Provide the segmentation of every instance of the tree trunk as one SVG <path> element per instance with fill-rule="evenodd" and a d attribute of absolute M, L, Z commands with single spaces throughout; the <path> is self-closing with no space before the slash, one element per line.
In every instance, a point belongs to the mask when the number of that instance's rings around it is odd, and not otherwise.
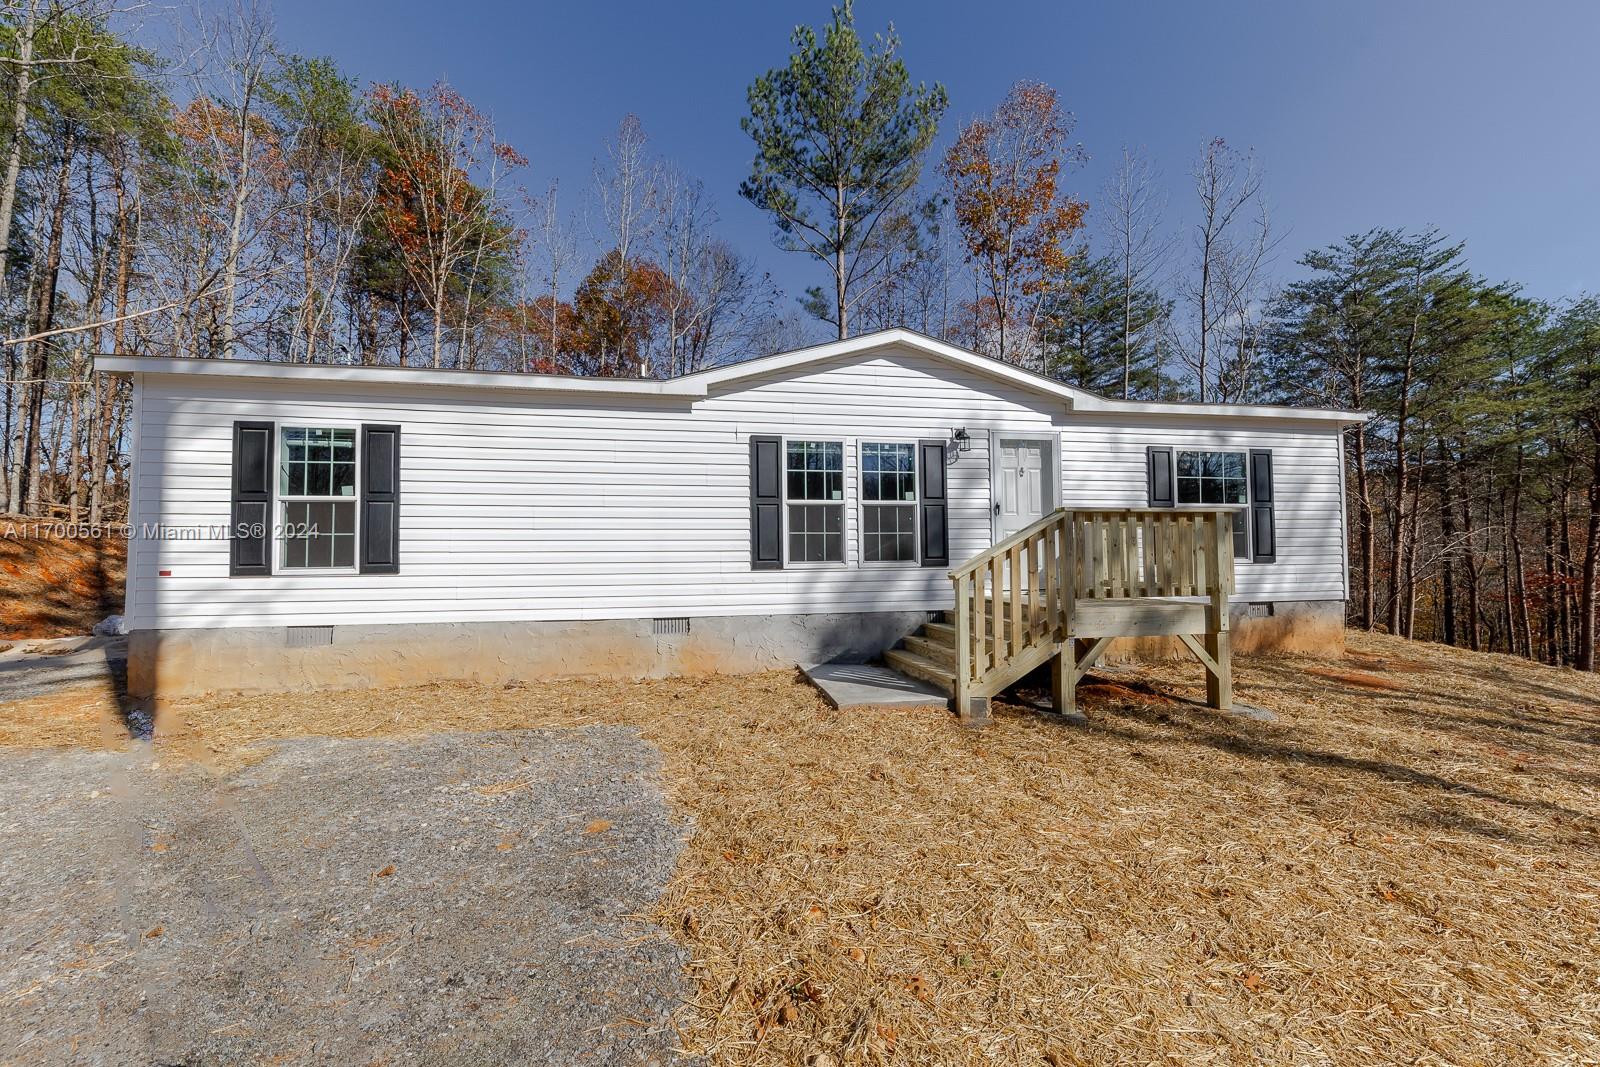
<path fill-rule="evenodd" d="M 1526 655 L 1534 659 L 1533 634 L 1527 600 L 1526 563 L 1521 538 L 1521 509 L 1525 478 L 1525 448 L 1519 444 L 1513 472 L 1513 481 L 1508 514 L 1508 531 L 1510 542 L 1514 604 L 1513 621 Z"/>
<path fill-rule="evenodd" d="M 1463 565 L 1466 572 L 1467 622 L 1468 647 L 1475 652 L 1481 650 L 1482 643 L 1479 589 L 1480 575 L 1475 547 L 1475 529 L 1470 486 L 1463 472 L 1461 499 L 1462 508 L 1463 554 Z M 1465 456 L 1465 442 L 1458 440 L 1457 456 Z"/>
<path fill-rule="evenodd" d="M 1359 531 L 1359 562 L 1362 575 L 1360 615 L 1361 627 L 1370 633 L 1375 627 L 1375 588 L 1374 573 L 1375 551 L 1374 511 L 1371 501 L 1371 487 L 1367 463 L 1365 426 L 1356 428 L 1354 449 L 1357 489 L 1356 500 Z"/>
<path fill-rule="evenodd" d="M 1459 640 L 1456 615 L 1455 574 L 1456 528 L 1451 476 L 1451 458 L 1445 442 L 1441 439 L 1438 444 L 1439 477 L 1438 481 L 1441 533 L 1444 544 L 1440 559 L 1441 573 L 1441 631 L 1443 643 L 1456 647 Z"/>
<path fill-rule="evenodd" d="M 1560 496 L 1559 526 L 1558 530 L 1561 580 L 1560 593 L 1560 620 L 1562 651 L 1561 663 L 1569 665 L 1575 663 L 1577 643 L 1576 627 L 1578 619 L 1574 559 L 1572 551 L 1570 505 L 1572 493 L 1572 468 L 1567 466 L 1563 471 L 1563 484 Z"/>
<path fill-rule="evenodd" d="M 1416 571 L 1418 545 L 1420 541 L 1419 533 L 1421 493 L 1424 479 L 1420 469 L 1417 477 L 1412 482 L 1403 585 L 1404 593 L 1401 620 L 1401 635 L 1410 640 L 1414 637 L 1415 611 L 1418 584 Z"/>
<path fill-rule="evenodd" d="M 251 138 L 251 110 L 258 68 L 252 65 L 245 73 L 245 89 L 239 116 L 239 158 L 232 196 L 232 212 L 223 274 L 225 310 L 222 326 L 222 353 L 224 358 L 233 358 L 235 354 L 239 256 L 241 251 L 246 204 L 249 198 Z"/>
<path fill-rule="evenodd" d="M 1589 510 L 1585 541 L 1585 550 L 1579 594 L 1579 618 L 1576 666 L 1581 670 L 1592 672 L 1596 669 L 1597 614 L 1596 610 L 1597 580 L 1600 576 L 1600 421 L 1592 429 L 1592 470 L 1588 496 Z"/>
<path fill-rule="evenodd" d="M 1545 592 L 1541 614 L 1541 634 L 1544 662 L 1552 666 L 1560 664 L 1560 652 L 1557 626 L 1558 616 L 1554 601 L 1559 589 L 1555 548 L 1554 493 L 1546 509 L 1543 526 L 1543 562 L 1544 566 L 1543 585 Z"/>
<path fill-rule="evenodd" d="M 42 502 L 39 466 L 41 455 L 44 404 L 50 339 L 40 338 L 29 343 L 24 397 L 25 439 L 21 457 L 22 489 L 20 495 L 28 514 L 39 515 Z M 50 329 L 53 321 L 62 252 L 65 210 L 69 191 L 70 168 L 75 148 L 75 129 L 69 125 L 64 132 L 54 202 L 51 211 L 47 249 L 41 272 L 30 332 L 36 334 Z"/>
<path fill-rule="evenodd" d="M 1502 621 L 1505 629 L 1507 652 L 1513 655 L 1521 654 L 1518 641 L 1519 632 L 1514 623 L 1512 575 L 1508 493 L 1502 488 L 1500 499 L 1500 551 L 1502 606 Z"/>
<path fill-rule="evenodd" d="M 845 185 L 841 181 L 835 185 L 833 206 L 834 212 L 835 238 L 833 270 L 836 294 L 837 329 L 838 339 L 842 340 L 848 338 L 848 276 L 846 254 L 847 210 Z"/>
<path fill-rule="evenodd" d="M 117 261 L 113 302 L 112 353 L 119 355 L 126 354 L 126 315 L 131 282 L 132 261 L 135 240 L 122 160 L 120 156 L 114 164 L 113 181 L 116 200 L 116 218 L 113 225 L 117 246 Z M 114 382 L 97 375 L 97 410 L 95 418 L 95 435 L 91 461 L 91 523 L 99 523 L 104 517 L 111 448 L 113 440 L 112 425 L 118 391 Z"/>
<path fill-rule="evenodd" d="M 3 187 L 0 191 L 0 303 L 9 295 L 10 244 L 23 151 L 26 138 L 28 109 L 32 78 L 32 59 L 37 27 L 38 0 L 30 0 L 25 18 L 17 34 L 17 74 L 13 94 L 12 132 L 9 145 Z"/>

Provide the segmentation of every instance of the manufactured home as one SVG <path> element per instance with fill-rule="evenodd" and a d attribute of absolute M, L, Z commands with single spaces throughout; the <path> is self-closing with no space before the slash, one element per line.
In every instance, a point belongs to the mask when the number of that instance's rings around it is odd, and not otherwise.
<path fill-rule="evenodd" d="M 1150 605 L 1221 605 L 1208 624 L 1238 648 L 1339 652 L 1348 584 L 1342 431 L 1363 416 L 1333 409 L 1115 401 L 909 331 L 891 330 L 663 380 L 115 356 L 98 359 L 98 370 L 132 377 L 132 466 L 126 619 L 130 630 L 129 694 L 143 699 L 218 690 L 295 689 L 459 679 L 493 682 L 561 675 L 726 672 L 877 658 L 955 690 L 1000 679 L 1008 651 L 1020 671 L 1019 635 L 1046 630 L 1078 652 L 1094 634 L 1069 618 L 1071 598 L 1144 597 Z M 1144 611 L 1115 632 L 1133 639 L 1181 632 Z"/>

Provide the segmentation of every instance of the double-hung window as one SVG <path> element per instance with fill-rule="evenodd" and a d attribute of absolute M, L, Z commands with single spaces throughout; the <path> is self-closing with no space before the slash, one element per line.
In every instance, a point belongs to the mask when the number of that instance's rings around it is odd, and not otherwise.
<path fill-rule="evenodd" d="M 916 562 L 916 513 L 917 509 L 916 446 L 909 443 L 885 443 L 863 442 L 860 447 L 862 561 L 869 562 Z"/>
<path fill-rule="evenodd" d="M 357 485 L 357 431 L 353 428 L 284 426 L 280 432 L 278 475 L 280 566 L 286 570 L 332 569 L 354 568 L 356 561 Z"/>
<path fill-rule="evenodd" d="M 1239 505 L 1232 518 L 1235 558 L 1249 559 L 1248 509 L 1249 497 L 1246 453 L 1230 451 L 1177 451 L 1176 456 L 1176 497 L 1178 505 Z"/>
<path fill-rule="evenodd" d="M 841 441 L 788 440 L 786 444 L 787 556 L 791 563 L 844 563 L 844 449 Z"/>

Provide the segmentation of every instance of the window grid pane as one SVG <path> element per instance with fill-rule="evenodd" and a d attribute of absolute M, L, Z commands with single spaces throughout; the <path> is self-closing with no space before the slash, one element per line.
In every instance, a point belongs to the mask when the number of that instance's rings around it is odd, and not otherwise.
<path fill-rule="evenodd" d="M 899 504 L 870 504 L 863 507 L 863 557 L 866 562 L 914 562 L 916 558 L 915 531 L 915 507 Z"/>
<path fill-rule="evenodd" d="M 280 432 L 279 473 L 279 497 L 313 497 L 322 499 L 285 499 L 282 510 L 281 557 L 285 569 L 352 568 L 355 564 L 356 431 L 352 428 L 310 427 L 284 427 Z"/>
<path fill-rule="evenodd" d="M 1245 453 L 1226 451 L 1179 451 L 1177 455 L 1176 473 L 1177 503 L 1187 505 L 1247 505 L 1249 501 L 1246 461 Z M 1248 557 L 1248 526 L 1245 511 L 1236 511 L 1232 519 L 1235 558 Z"/>
<path fill-rule="evenodd" d="M 916 500 L 915 449 L 911 444 L 862 443 L 862 499 L 873 501 L 912 501 Z"/>
<path fill-rule="evenodd" d="M 813 504 L 790 504 L 789 509 L 789 558 L 791 562 L 843 562 L 843 505 Z"/>
<path fill-rule="evenodd" d="M 281 496 L 355 496 L 355 429 L 285 427 L 281 433 L 279 491 Z"/>
<path fill-rule="evenodd" d="M 792 500 L 842 501 L 843 497 L 843 442 L 803 441 L 789 441 L 786 451 L 786 480 L 787 496 Z"/>
<path fill-rule="evenodd" d="M 355 503 L 351 501 L 291 501 L 285 503 L 283 511 L 283 564 L 286 569 L 309 569 L 353 566 L 355 554 Z"/>

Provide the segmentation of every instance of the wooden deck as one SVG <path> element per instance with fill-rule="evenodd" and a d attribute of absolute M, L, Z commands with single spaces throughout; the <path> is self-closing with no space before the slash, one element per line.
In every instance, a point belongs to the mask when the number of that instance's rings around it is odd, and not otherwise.
<path fill-rule="evenodd" d="M 1220 709 L 1231 706 L 1231 659 L 1228 630 L 1228 601 L 1233 588 L 1232 515 L 1230 510 L 1133 509 L 1120 511 L 1057 511 L 950 572 L 955 594 L 953 609 L 885 655 L 889 666 L 950 692 L 964 721 L 980 726 L 986 720 L 989 699 L 1040 666 L 1050 663 L 1057 710 L 1072 711 L 1076 684 L 1116 637 L 1176 636 L 1206 668 L 1209 702 Z"/>

